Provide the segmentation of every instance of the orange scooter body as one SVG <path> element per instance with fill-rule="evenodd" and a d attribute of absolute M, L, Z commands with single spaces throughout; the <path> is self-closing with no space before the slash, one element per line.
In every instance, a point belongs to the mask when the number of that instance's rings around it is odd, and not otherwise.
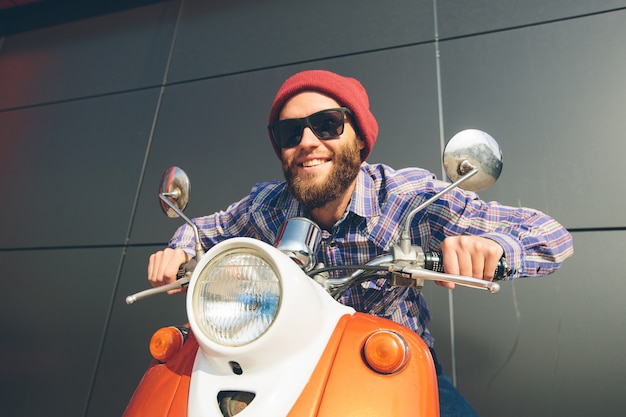
<path fill-rule="evenodd" d="M 439 417 L 439 407 L 436 374 L 429 349 L 416 333 L 394 322 L 362 313 L 343 316 L 339 321 L 329 341 L 308 382 L 289 412 L 288 417 L 366 417 L 370 416 L 403 417 L 411 416 L 426 417 Z M 178 353 L 164 364 L 155 360 L 145 374 L 125 412 L 124 417 L 148 416 L 153 417 L 182 417 L 188 415 L 188 395 L 193 366 L 198 349 L 196 338 L 190 333 Z M 406 364 L 398 371 L 390 374 L 382 374 L 375 371 L 367 364 L 364 355 L 364 345 L 368 337 L 379 330 L 389 330 L 402 338 L 408 351 Z M 238 415 L 248 417 L 244 408 Z M 266 410 L 267 414 L 261 417 L 272 415 L 272 410 Z M 217 398 L 205 398 L 213 403 Z"/>

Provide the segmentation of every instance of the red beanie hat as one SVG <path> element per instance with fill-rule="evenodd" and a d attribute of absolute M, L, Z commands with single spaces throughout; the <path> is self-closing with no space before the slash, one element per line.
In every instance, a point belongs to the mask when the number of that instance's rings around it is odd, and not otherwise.
<path fill-rule="evenodd" d="M 292 97 L 304 91 L 312 91 L 321 93 L 337 101 L 340 106 L 344 106 L 352 111 L 357 133 L 366 145 L 361 152 L 361 160 L 365 161 L 372 149 L 377 138 L 378 130 L 378 125 L 376 120 L 369 108 L 369 99 L 366 91 L 357 79 L 345 77 L 325 70 L 308 70 L 296 74 L 287 79 L 279 89 L 272 105 L 269 117 L 269 124 L 276 122 L 285 103 Z M 281 152 L 269 137 L 277 155 L 281 158 Z"/>

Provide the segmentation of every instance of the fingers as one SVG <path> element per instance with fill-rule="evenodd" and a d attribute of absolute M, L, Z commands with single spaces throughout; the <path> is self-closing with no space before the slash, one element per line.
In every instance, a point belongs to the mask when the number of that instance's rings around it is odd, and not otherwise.
<path fill-rule="evenodd" d="M 503 253 L 502 247 L 495 241 L 477 236 L 455 236 L 446 238 L 439 247 L 443 255 L 444 269 L 449 274 L 468 276 L 489 281 L 493 280 L 495 270 Z"/>
<path fill-rule="evenodd" d="M 176 275 L 181 265 L 188 261 L 188 255 L 181 249 L 175 249 L 167 248 L 151 255 L 149 259 L 148 268 L 148 280 L 153 287 L 156 287 L 168 284 L 176 280 Z"/>
<path fill-rule="evenodd" d="M 450 282 L 436 281 L 435 280 L 435 284 L 442 287 L 452 290 L 455 288 L 455 284 Z"/>
<path fill-rule="evenodd" d="M 504 253 L 504 252 L 501 246 L 495 242 L 494 243 L 498 246 L 490 246 L 488 249 L 488 255 L 485 260 L 484 268 L 484 272 L 483 279 L 490 281 L 493 281 L 495 273 L 498 267 L 498 265 Z"/>

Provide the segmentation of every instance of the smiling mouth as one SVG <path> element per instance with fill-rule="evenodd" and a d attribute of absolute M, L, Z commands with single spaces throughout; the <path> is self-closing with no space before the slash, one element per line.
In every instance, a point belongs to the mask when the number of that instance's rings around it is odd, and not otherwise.
<path fill-rule="evenodd" d="M 329 159 L 311 159 L 313 160 L 308 160 L 301 163 L 298 165 L 305 168 L 318 166 L 330 161 Z"/>

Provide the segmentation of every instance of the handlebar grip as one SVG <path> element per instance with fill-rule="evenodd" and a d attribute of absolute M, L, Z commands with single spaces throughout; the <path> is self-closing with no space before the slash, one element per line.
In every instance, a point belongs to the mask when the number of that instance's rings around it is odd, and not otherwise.
<path fill-rule="evenodd" d="M 177 281 L 178 280 L 182 278 L 189 272 L 189 273 L 193 272 L 196 266 L 197 266 L 197 262 L 194 257 L 193 259 L 192 259 L 188 262 L 180 266 L 176 276 Z"/>
<path fill-rule="evenodd" d="M 432 252 L 424 252 L 424 268 L 435 272 L 439 272 L 444 273 L 443 260 L 442 252 L 434 251 Z M 493 281 L 503 280 L 508 274 L 508 271 L 504 255 L 499 261 L 496 269 L 494 273 Z"/>

